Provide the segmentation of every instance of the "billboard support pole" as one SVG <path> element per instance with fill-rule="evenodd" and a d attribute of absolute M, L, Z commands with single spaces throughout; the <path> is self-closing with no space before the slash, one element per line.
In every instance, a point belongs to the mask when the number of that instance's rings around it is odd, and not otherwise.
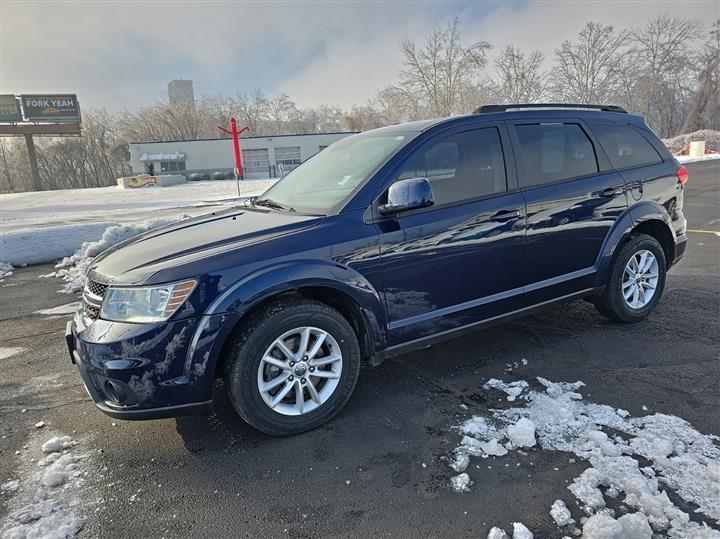
<path fill-rule="evenodd" d="M 32 191 L 39 191 L 42 189 L 37 160 L 37 156 L 34 142 L 32 134 L 26 134 L 24 135 L 26 142 L 31 172 Z"/>

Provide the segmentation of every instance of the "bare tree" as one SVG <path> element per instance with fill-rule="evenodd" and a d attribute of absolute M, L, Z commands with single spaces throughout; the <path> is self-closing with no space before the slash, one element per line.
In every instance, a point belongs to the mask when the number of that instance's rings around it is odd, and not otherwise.
<path fill-rule="evenodd" d="M 0 138 L 0 190 L 5 192 L 8 191 L 24 191 L 30 188 L 30 167 L 24 140 L 17 138 Z"/>
<path fill-rule="evenodd" d="M 486 52 L 492 47 L 489 43 L 482 41 L 473 43 L 466 47 L 462 45 L 459 19 L 454 18 L 444 26 L 436 28 L 427 36 L 423 45 L 418 47 L 409 37 L 401 41 L 401 50 L 404 56 L 403 69 L 400 73 L 400 83 L 391 89 L 397 99 L 401 99 L 409 107 L 419 112 L 426 108 L 428 114 L 440 117 L 466 112 L 469 104 L 461 102 L 464 89 L 477 83 L 480 71 L 486 64 Z"/>
<path fill-rule="evenodd" d="M 614 26 L 588 22 L 579 34 L 576 42 L 566 41 L 555 51 L 556 65 L 553 74 L 555 93 L 560 99 L 571 102 L 585 103 L 610 101 L 620 92 L 623 72 L 621 58 L 626 51 L 631 36 L 625 31 L 616 32 Z"/>
<path fill-rule="evenodd" d="M 238 94 L 235 104 L 237 110 L 238 120 L 249 127 L 249 133 L 253 135 L 266 134 L 261 132 L 264 123 L 267 119 L 269 110 L 269 105 L 268 100 L 261 90 L 257 89 L 248 95 L 242 94 Z"/>
<path fill-rule="evenodd" d="M 702 23 L 697 19 L 661 14 L 652 19 L 644 26 L 631 32 L 640 64 L 635 67 L 641 72 L 642 84 L 637 90 L 643 92 L 644 104 L 642 112 L 649 119 L 662 103 L 668 100 L 662 98 L 668 87 L 674 86 L 678 75 L 690 66 L 690 45 L 702 35 Z"/>
<path fill-rule="evenodd" d="M 414 111 L 408 111 L 407 104 L 402 95 L 398 92 L 396 87 L 390 86 L 378 91 L 367 103 L 367 106 L 378 119 L 382 125 L 394 125 L 416 118 Z"/>
<path fill-rule="evenodd" d="M 507 45 L 495 61 L 496 76 L 492 83 L 493 92 L 497 99 L 509 103 L 531 103 L 541 101 L 547 96 L 548 88 L 549 74 L 543 70 L 544 56 L 538 51 L 532 51 L 528 55 L 511 45 Z"/>
<path fill-rule="evenodd" d="M 720 129 L 720 103 L 717 98 L 720 93 L 720 20 L 716 20 L 703 47 L 700 52 L 696 61 L 696 70 L 698 71 L 697 90 L 694 96 L 692 107 L 689 112 L 682 129 L 682 133 L 689 133 L 701 129 Z"/>

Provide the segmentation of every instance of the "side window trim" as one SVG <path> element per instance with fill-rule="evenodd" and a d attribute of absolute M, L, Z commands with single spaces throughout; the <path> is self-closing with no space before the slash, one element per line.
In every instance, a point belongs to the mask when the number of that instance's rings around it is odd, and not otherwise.
<path fill-rule="evenodd" d="M 472 203 L 483 200 L 491 199 L 520 191 L 518 183 L 517 170 L 509 132 L 504 121 L 495 121 L 451 127 L 432 134 L 409 152 L 406 156 L 389 171 L 378 184 L 373 194 L 370 210 L 366 215 L 372 221 L 382 221 L 391 220 L 396 218 L 380 215 L 377 209 L 381 198 L 392 183 L 396 180 L 399 173 L 406 164 L 419 152 L 426 150 L 443 139 L 466 132 L 490 128 L 497 129 L 500 141 L 505 172 L 506 190 L 501 192 L 493 193 L 433 206 L 404 213 L 395 219 L 401 219 L 405 217 Z"/>
<path fill-rule="evenodd" d="M 518 187 L 520 191 L 528 191 L 549 186 L 562 184 L 605 174 L 612 170 L 612 166 L 604 150 L 586 123 L 579 118 L 564 117 L 562 118 L 539 118 L 511 120 L 506 121 L 515 161 L 517 176 Z M 590 142 L 595 156 L 597 171 L 593 173 L 571 177 L 536 185 L 527 185 L 527 174 L 522 156 L 521 145 L 516 129 L 517 126 L 539 124 L 575 124 L 579 126 Z"/>

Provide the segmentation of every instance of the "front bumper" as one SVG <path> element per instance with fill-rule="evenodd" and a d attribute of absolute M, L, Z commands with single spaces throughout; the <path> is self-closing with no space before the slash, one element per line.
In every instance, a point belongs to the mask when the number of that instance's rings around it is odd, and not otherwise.
<path fill-rule="evenodd" d="M 130 420 L 153 419 L 208 413 L 212 408 L 212 390 L 215 376 L 215 365 L 219 355 L 222 332 L 226 319 L 224 314 L 173 321 L 160 324 L 130 324 L 97 320 L 86 327 L 79 315 L 66 326 L 66 339 L 71 361 L 77 366 L 87 391 L 98 408 L 111 417 Z"/>

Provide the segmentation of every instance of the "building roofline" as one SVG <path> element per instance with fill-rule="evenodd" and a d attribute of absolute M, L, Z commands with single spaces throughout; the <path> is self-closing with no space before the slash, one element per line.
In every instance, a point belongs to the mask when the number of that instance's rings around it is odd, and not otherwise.
<path fill-rule="evenodd" d="M 240 137 L 241 140 L 246 139 L 262 139 L 288 137 L 312 136 L 331 135 L 349 135 L 358 134 L 360 131 L 349 131 L 347 132 L 332 132 L 316 133 L 294 134 L 268 135 L 258 135 L 254 136 Z M 141 144 L 173 143 L 188 142 L 219 141 L 232 139 L 225 137 L 221 138 L 184 139 L 153 141 L 137 141 L 129 142 L 128 145 Z"/>

